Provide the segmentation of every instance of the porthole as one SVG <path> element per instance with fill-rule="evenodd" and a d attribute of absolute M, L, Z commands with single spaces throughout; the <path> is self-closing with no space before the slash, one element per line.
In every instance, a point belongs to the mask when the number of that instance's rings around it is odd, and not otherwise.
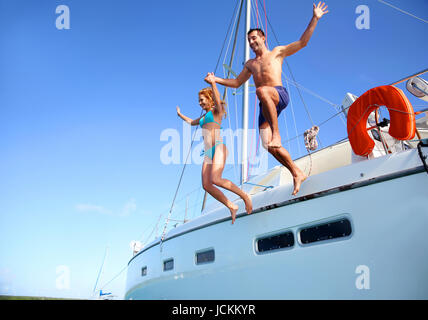
<path fill-rule="evenodd" d="M 165 260 L 164 263 L 163 267 L 163 271 L 166 271 L 173 270 L 174 266 L 174 259 L 167 259 L 169 260 Z"/>
<path fill-rule="evenodd" d="M 352 233 L 352 229 L 351 224 L 349 220 L 345 218 L 338 220 L 313 226 L 300 230 L 300 240 L 302 244 L 307 244 L 329 240 L 334 239 L 346 237 Z"/>
<path fill-rule="evenodd" d="M 141 274 L 142 276 L 146 276 L 147 274 L 147 266 L 143 267 L 141 270 Z"/>
<path fill-rule="evenodd" d="M 201 251 L 196 253 L 196 264 L 202 264 L 207 263 L 214 262 L 215 258 L 215 253 L 214 249 L 208 249 L 210 250 Z"/>
<path fill-rule="evenodd" d="M 291 231 L 287 231 L 282 233 L 273 235 L 266 237 L 260 238 L 256 241 L 257 245 L 257 252 L 262 253 L 270 251 L 293 247 L 295 242 L 293 233 Z"/>

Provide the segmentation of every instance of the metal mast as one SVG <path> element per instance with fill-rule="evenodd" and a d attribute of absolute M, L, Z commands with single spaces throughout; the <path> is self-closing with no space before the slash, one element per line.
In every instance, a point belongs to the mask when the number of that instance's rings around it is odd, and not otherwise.
<path fill-rule="evenodd" d="M 248 137 L 248 121 L 249 89 L 249 80 L 244 83 L 243 99 L 242 122 L 242 133 L 241 168 L 241 185 L 246 182 L 248 169 L 248 157 L 247 153 Z M 247 40 L 247 33 L 251 27 L 251 0 L 246 0 L 246 23 L 244 35 L 245 46 L 244 59 L 244 63 L 249 60 L 250 54 L 250 49 L 249 44 Z"/>

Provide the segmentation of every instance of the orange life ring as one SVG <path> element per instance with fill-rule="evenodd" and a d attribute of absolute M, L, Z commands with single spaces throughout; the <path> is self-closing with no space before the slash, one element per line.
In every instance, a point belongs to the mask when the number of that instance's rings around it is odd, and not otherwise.
<path fill-rule="evenodd" d="M 371 153 L 375 145 L 374 142 L 367 132 L 367 122 L 369 114 L 381 106 L 387 106 L 390 116 L 390 123 L 389 134 L 393 137 L 399 140 L 410 140 L 415 136 L 416 126 L 415 114 L 412 106 L 407 98 L 401 90 L 393 86 L 386 85 L 373 88 L 369 90 L 359 97 L 349 108 L 347 119 L 347 127 L 348 137 L 352 148 L 355 154 L 362 156 L 366 156 Z"/>

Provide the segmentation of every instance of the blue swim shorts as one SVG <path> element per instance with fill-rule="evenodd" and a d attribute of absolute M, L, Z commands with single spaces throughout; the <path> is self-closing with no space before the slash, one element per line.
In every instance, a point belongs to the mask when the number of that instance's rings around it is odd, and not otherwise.
<path fill-rule="evenodd" d="M 284 87 L 280 86 L 276 86 L 275 89 L 277 90 L 279 97 L 279 101 L 276 107 L 277 111 L 277 116 L 279 116 L 282 111 L 286 108 L 289 102 L 289 96 L 287 91 Z M 260 128 L 260 125 L 267 121 L 264 117 L 262 111 L 262 106 L 261 102 L 259 103 L 260 109 L 258 123 Z"/>

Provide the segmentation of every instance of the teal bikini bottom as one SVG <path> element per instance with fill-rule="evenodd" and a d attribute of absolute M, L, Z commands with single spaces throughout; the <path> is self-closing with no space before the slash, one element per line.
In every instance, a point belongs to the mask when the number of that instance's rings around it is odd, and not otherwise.
<path fill-rule="evenodd" d="M 214 146 L 206 150 L 204 150 L 201 152 L 201 156 L 204 155 L 208 157 L 209 159 L 213 160 L 214 154 L 215 154 L 215 150 L 218 145 L 225 144 L 222 141 L 218 140 L 217 139 Z"/>

